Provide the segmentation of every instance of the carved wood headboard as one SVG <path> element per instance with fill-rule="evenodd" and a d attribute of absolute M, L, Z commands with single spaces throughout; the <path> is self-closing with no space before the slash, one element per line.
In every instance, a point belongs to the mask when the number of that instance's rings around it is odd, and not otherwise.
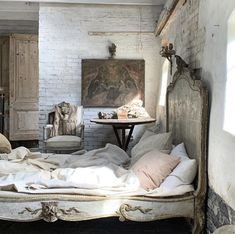
<path fill-rule="evenodd" d="M 192 76 L 188 68 L 184 67 L 176 72 L 173 77 L 173 82 L 169 85 L 167 89 L 166 106 L 166 125 L 167 131 L 172 131 L 173 143 L 174 145 L 184 142 L 187 152 L 191 158 L 195 158 L 199 166 L 198 176 L 202 175 L 206 176 L 205 172 L 206 170 L 207 141 L 208 112 L 208 93 L 207 89 L 203 84 L 202 80 L 195 80 Z"/>

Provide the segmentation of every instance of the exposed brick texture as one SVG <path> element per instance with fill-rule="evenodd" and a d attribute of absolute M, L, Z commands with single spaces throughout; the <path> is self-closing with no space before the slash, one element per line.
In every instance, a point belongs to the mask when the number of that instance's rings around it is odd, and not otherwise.
<path fill-rule="evenodd" d="M 199 6 L 200 0 L 188 0 L 184 6 L 182 6 L 175 19 L 171 24 L 167 25 L 161 34 L 161 38 L 167 39 L 169 42 L 173 43 L 175 49 L 177 54 L 181 56 L 190 66 L 192 68 L 199 68 L 201 64 L 200 64 L 202 52 L 204 47 L 205 39 L 205 33 L 204 28 L 198 28 L 199 18 Z M 174 68 L 175 70 L 175 65 Z"/>
<path fill-rule="evenodd" d="M 160 9 L 157 7 L 144 6 L 140 7 L 128 6 L 119 6 L 71 5 L 47 5 L 41 4 L 39 15 L 39 56 L 40 66 L 39 97 L 40 115 L 39 119 L 40 133 L 40 138 L 42 141 L 42 128 L 46 122 L 48 113 L 54 104 L 64 101 L 79 105 L 81 104 L 81 59 L 90 58 L 108 58 L 109 54 L 107 48 L 110 42 L 114 42 L 117 46 L 116 58 L 139 59 L 145 59 L 145 107 L 152 117 L 155 117 L 156 111 L 156 104 L 158 85 L 156 81 L 159 76 L 159 56 L 155 56 L 159 53 L 159 42 L 153 33 L 148 33 L 154 31 L 156 18 Z M 96 117 L 99 111 L 109 112 L 113 109 L 85 108 L 84 112 L 85 132 L 85 146 L 87 150 L 104 146 L 106 142 L 116 143 L 111 126 L 103 126 L 90 123 L 90 119 Z M 106 32 L 98 35 L 91 34 L 94 32 Z M 134 130 L 135 136 L 138 132 L 138 128 Z"/>

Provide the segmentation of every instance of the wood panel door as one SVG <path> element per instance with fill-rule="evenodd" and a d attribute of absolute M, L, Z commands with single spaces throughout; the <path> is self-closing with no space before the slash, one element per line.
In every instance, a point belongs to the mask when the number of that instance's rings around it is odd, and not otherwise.
<path fill-rule="evenodd" d="M 34 140 L 38 139 L 38 134 L 39 130 L 38 125 L 38 85 L 39 81 L 38 76 L 38 40 L 36 35 L 27 35 L 13 34 L 10 38 L 10 107 L 9 136 L 10 140 Z"/>

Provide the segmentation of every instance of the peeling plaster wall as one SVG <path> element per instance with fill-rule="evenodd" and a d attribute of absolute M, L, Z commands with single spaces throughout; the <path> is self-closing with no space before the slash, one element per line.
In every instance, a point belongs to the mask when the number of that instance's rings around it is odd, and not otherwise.
<path fill-rule="evenodd" d="M 216 206 L 217 203 L 210 202 L 212 198 L 210 195 L 214 193 L 213 200 L 218 196 L 218 201 L 222 199 L 225 205 L 229 207 L 228 210 L 235 210 L 235 136 L 223 130 L 225 99 L 226 77 L 227 79 L 226 68 L 227 32 L 227 21 L 230 15 L 235 8 L 235 0 L 227 0 L 222 2 L 218 0 L 188 0 L 175 17 L 171 24 L 167 25 L 161 35 L 161 39 L 168 39 L 168 41 L 173 43 L 177 54 L 181 56 L 189 65 L 192 69 L 201 68 L 201 77 L 206 83 L 210 91 L 210 113 L 209 136 L 208 165 L 209 185 L 211 189 L 208 198 L 209 204 Z M 158 108 L 157 113 L 158 117 L 164 121 L 164 117 L 162 108 Z M 217 218 L 220 214 L 222 218 L 224 214 L 219 207 L 215 208 Z M 218 218 L 217 227 L 225 223 Z M 233 223 L 235 219 L 227 217 L 228 222 Z"/>
<path fill-rule="evenodd" d="M 97 5 L 57 4 L 41 4 L 39 12 L 39 77 L 40 137 L 42 141 L 42 128 L 45 124 L 47 120 L 47 114 L 51 110 L 53 105 L 62 101 L 66 101 L 75 104 L 81 105 L 81 59 L 93 58 L 108 58 L 109 54 L 107 48 L 111 41 L 117 45 L 116 59 L 145 59 L 145 107 L 152 117 L 155 117 L 156 109 L 155 111 L 158 90 L 159 64 L 159 40 L 154 36 L 155 22 L 160 12 L 161 8 L 156 6 L 121 6 Z M 117 144 L 111 126 L 99 125 L 90 122 L 90 118 L 96 118 L 99 111 L 111 113 L 112 109 L 100 108 L 84 108 L 85 135 L 85 149 L 90 150 L 96 148 L 102 147 L 108 142 Z M 136 137 L 143 127 L 138 126 L 134 131 Z M 96 32 L 105 32 L 103 33 L 94 33 Z"/>

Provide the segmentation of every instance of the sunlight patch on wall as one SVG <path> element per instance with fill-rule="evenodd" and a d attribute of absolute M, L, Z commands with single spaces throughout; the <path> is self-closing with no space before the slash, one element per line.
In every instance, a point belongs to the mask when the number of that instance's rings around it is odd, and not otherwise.
<path fill-rule="evenodd" d="M 235 9 L 229 18 L 228 23 L 228 27 L 227 48 L 227 77 L 225 95 L 225 103 L 224 120 L 223 129 L 231 134 L 235 136 L 235 85 Z"/>
<path fill-rule="evenodd" d="M 166 97 L 167 85 L 169 69 L 169 61 L 166 59 L 163 64 L 162 69 L 161 86 L 160 96 L 159 103 L 160 106 L 165 106 Z"/>

